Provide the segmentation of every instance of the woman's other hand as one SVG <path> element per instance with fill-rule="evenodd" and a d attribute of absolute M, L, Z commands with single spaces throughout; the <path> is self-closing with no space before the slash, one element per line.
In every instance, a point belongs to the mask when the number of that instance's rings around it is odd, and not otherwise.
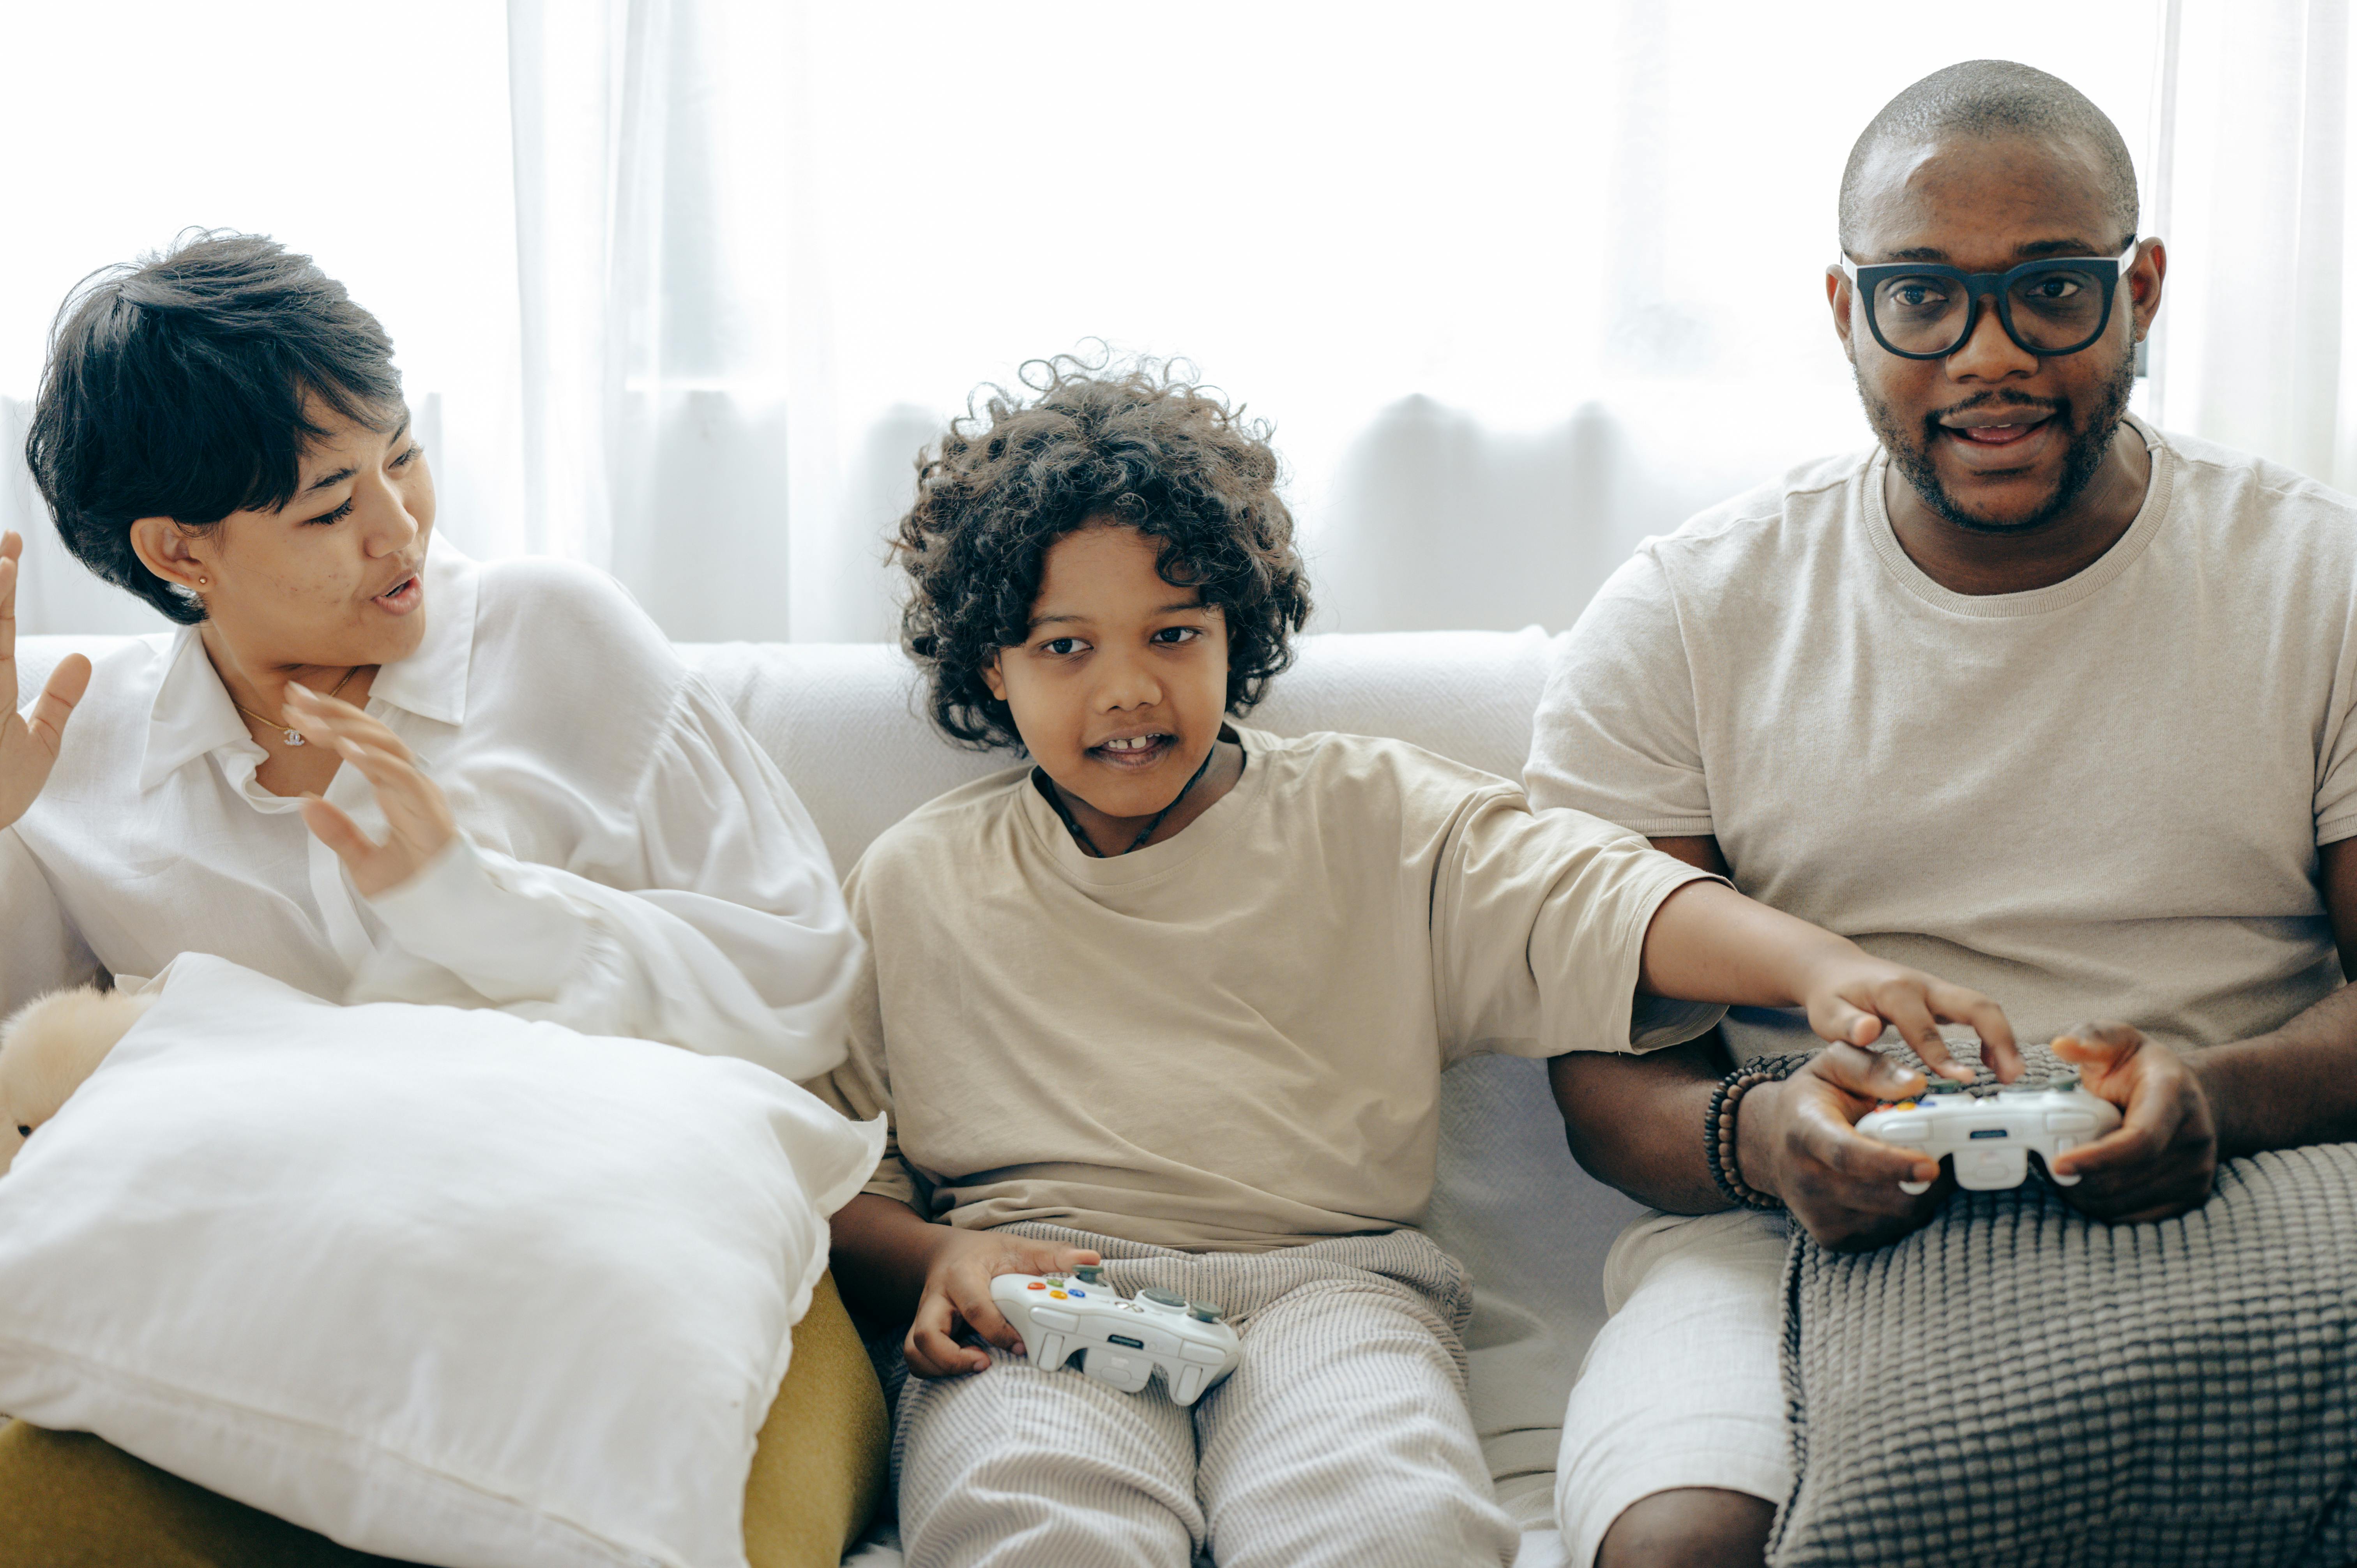
<path fill-rule="evenodd" d="M 38 797 L 60 752 L 64 725 L 89 686 L 92 668 L 87 657 L 73 653 L 60 660 L 27 714 L 16 712 L 20 695 L 16 658 L 16 606 L 23 542 L 18 533 L 0 534 L 0 829 L 14 824 Z"/>
<path fill-rule="evenodd" d="M 331 749 L 362 774 L 374 789 L 388 824 L 388 839 L 381 844 L 370 839 L 345 812 L 318 796 L 306 796 L 300 808 L 307 828 L 342 861 L 362 897 L 373 897 L 405 883 L 424 870 L 457 836 L 456 823 L 443 792 L 419 768 L 414 754 L 389 727 L 350 704 L 292 683 L 287 687 L 286 720 L 310 744 Z"/>

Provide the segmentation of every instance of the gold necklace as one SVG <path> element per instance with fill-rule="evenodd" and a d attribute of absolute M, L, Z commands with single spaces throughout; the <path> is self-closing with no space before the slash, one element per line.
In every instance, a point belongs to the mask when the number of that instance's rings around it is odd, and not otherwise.
<path fill-rule="evenodd" d="M 299 731 L 271 721 L 245 707 L 231 696 L 232 706 L 243 716 L 268 728 L 279 730 L 285 744 L 291 747 L 303 746 L 307 743 Z M 357 666 L 349 669 L 346 676 L 328 693 L 330 698 L 339 696 L 357 676 L 361 668 Z M 224 682 L 225 695 L 228 689 Z"/>

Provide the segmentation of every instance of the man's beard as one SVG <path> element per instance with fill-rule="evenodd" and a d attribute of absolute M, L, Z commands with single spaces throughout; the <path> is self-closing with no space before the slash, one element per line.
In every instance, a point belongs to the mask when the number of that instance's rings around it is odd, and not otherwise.
<path fill-rule="evenodd" d="M 2116 373 L 2101 388 L 2091 417 L 2082 424 L 2075 421 L 2070 400 L 2035 400 L 2021 396 L 1989 393 L 1924 417 L 1921 436 L 1913 439 L 1899 416 L 1869 390 L 1861 375 L 1856 380 L 1870 424 L 1896 466 L 1927 507 L 1958 529 L 1986 534 L 2024 534 L 2054 521 L 2078 500 L 2101 466 L 2126 412 L 2134 380 L 2133 358 L 2123 356 Z M 1994 521 L 1967 512 L 1943 487 L 1932 458 L 1932 444 L 1944 437 L 1939 418 L 1968 408 L 2027 407 L 2043 411 L 2072 431 L 2058 486 L 2044 503 L 2029 515 L 2011 521 Z"/>

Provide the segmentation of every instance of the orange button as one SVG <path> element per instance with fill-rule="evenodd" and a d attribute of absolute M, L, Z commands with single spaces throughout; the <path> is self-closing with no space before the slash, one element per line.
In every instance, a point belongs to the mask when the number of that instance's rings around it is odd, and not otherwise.
<path fill-rule="evenodd" d="M 1043 1283 L 1034 1281 L 1026 1287 L 1029 1290 L 1039 1291 L 1047 1288 Z"/>

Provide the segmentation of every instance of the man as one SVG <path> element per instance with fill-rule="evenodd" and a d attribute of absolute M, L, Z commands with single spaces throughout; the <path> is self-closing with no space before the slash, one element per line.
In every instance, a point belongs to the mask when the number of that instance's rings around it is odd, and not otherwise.
<path fill-rule="evenodd" d="M 2118 1132 L 2056 1162 L 2084 1175 L 2069 1201 L 2111 1222 L 2158 1219 L 2202 1202 L 2220 1157 L 2357 1136 L 2357 993 L 2341 988 L 2357 926 L 2357 502 L 2251 456 L 2156 432 L 2126 413 L 2136 349 L 2158 311 L 2168 259 L 2158 240 L 2138 237 L 2135 172 L 2115 127 L 2067 83 L 2020 65 L 1978 60 L 1934 73 L 1892 100 L 1858 139 L 1842 182 L 1840 258 L 1825 286 L 1879 449 L 1802 468 L 1641 545 L 1581 618 L 1543 703 L 1527 777 L 1532 800 L 1615 819 L 1764 901 L 1990 995 L 2026 1040 L 2051 1038 L 2126 1114 Z M 1605 1282 L 1615 1315 L 1598 1339 L 1568 1410 L 1557 1503 L 1575 1563 L 1756 1563 L 1791 1477 L 1777 1359 L 1783 1217 L 1736 1208 L 1707 1165 L 1700 1133 L 1731 1048 L 1738 1058 L 1801 1047 L 1757 1020 L 1654 1057 L 1561 1057 L 1552 1069 L 1584 1165 L 1658 1208 L 1617 1242 Z M 1851 1125 L 1900 1079 L 1867 1053 L 1839 1046 L 1738 1101 L 1731 1176 L 1836 1247 L 1877 1246 L 1927 1220 L 1945 1193 L 1901 1193 L 1922 1157 L 1862 1138 Z"/>

